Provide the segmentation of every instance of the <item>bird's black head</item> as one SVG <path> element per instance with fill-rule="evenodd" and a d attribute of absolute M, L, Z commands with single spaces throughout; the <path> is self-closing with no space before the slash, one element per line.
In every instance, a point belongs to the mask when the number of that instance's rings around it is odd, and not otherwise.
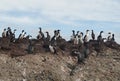
<path fill-rule="evenodd" d="M 42 30 L 41 26 L 40 28 L 39 26 L 39 30 Z"/>
<path fill-rule="evenodd" d="M 6 31 L 6 28 L 3 30 Z"/>
<path fill-rule="evenodd" d="M 59 32 L 61 30 L 58 29 L 57 31 Z"/>
<path fill-rule="evenodd" d="M 114 37 L 114 34 L 111 35 Z"/>
<path fill-rule="evenodd" d="M 86 30 L 87 33 L 89 30 Z"/>
<path fill-rule="evenodd" d="M 82 37 L 83 36 L 83 32 L 81 32 Z"/>
<path fill-rule="evenodd" d="M 24 30 L 21 31 L 24 32 Z"/>
<path fill-rule="evenodd" d="M 47 30 L 45 33 L 49 33 Z"/>
<path fill-rule="evenodd" d="M 108 34 L 111 34 L 111 32 L 108 32 Z"/>
<path fill-rule="evenodd" d="M 6 28 L 9 29 L 10 29 L 10 27 Z"/>
<path fill-rule="evenodd" d="M 16 29 L 13 30 L 16 31 Z"/>
<path fill-rule="evenodd" d="M 99 32 L 102 33 L 103 33 L 103 31 Z"/>
<path fill-rule="evenodd" d="M 72 30 L 72 32 L 75 32 L 75 30 Z"/>
<path fill-rule="evenodd" d="M 54 30 L 54 33 L 58 32 L 56 31 L 58 30 Z"/>

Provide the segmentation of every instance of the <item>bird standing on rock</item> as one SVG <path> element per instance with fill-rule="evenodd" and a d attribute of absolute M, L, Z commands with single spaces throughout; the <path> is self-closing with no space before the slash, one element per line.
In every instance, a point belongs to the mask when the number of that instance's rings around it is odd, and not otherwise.
<path fill-rule="evenodd" d="M 8 26 L 6 35 L 9 39 L 12 35 L 12 32 L 10 27 L 9 28 Z"/>
<path fill-rule="evenodd" d="M 75 37 L 75 30 L 72 30 L 71 42 L 72 41 L 73 41 Z"/>
<path fill-rule="evenodd" d="M 86 35 L 84 37 L 84 43 L 87 43 L 89 40 L 88 36 L 89 38 L 89 30 L 86 30 Z"/>
<path fill-rule="evenodd" d="M 72 51 L 73 55 L 77 55 L 78 60 L 77 63 L 79 64 L 84 63 L 85 58 L 83 57 L 85 57 L 83 53 L 79 53 L 81 52 L 77 50 L 74 50 Z"/>
<path fill-rule="evenodd" d="M 95 35 L 93 29 L 92 31 L 92 35 L 91 33 L 92 40 L 95 40 Z"/>
<path fill-rule="evenodd" d="M 25 33 L 23 29 L 21 33 L 18 38 L 19 39 L 23 39 L 24 37 L 24 33 Z"/>
<path fill-rule="evenodd" d="M 49 48 L 52 53 L 57 54 L 57 52 L 54 46 L 50 45 L 49 44 Z"/>
<path fill-rule="evenodd" d="M 2 37 L 5 38 L 7 36 L 7 32 L 5 28 L 2 33 Z"/>
<path fill-rule="evenodd" d="M 78 37 L 79 39 L 79 43 L 81 46 L 84 42 L 83 41 L 83 34 L 82 31 Z"/>
<path fill-rule="evenodd" d="M 103 31 L 102 30 L 97 38 L 98 42 L 101 42 L 102 40 L 102 35 Z"/>
<path fill-rule="evenodd" d="M 114 34 L 112 34 L 112 36 L 111 41 L 114 42 L 115 42 Z"/>
<path fill-rule="evenodd" d="M 50 34 L 49 36 L 49 32 L 46 31 L 47 36 L 46 39 L 48 41 L 52 40 L 51 39 Z"/>
<path fill-rule="evenodd" d="M 39 33 L 37 37 L 37 39 L 44 39 L 44 33 L 42 32 L 42 28 L 40 26 L 39 30 Z"/>
<path fill-rule="evenodd" d="M 108 34 L 107 41 L 111 41 L 112 37 L 112 35 L 110 31 Z"/>
<path fill-rule="evenodd" d="M 16 29 L 14 29 L 14 30 L 11 37 L 11 42 L 15 42 L 15 35 Z"/>

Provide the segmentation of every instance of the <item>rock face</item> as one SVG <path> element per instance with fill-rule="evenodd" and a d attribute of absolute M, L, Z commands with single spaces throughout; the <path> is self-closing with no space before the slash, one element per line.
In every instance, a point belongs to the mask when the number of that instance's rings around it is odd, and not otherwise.
<path fill-rule="evenodd" d="M 11 58 L 9 55 L 10 52 L 8 51 L 4 51 L 0 50 L 0 81 L 120 81 L 120 51 L 118 50 L 107 48 L 107 49 L 100 53 L 96 57 L 96 52 L 94 51 L 93 50 L 89 57 L 89 58 L 85 60 L 85 64 L 77 64 L 77 57 L 75 56 L 76 57 L 71 56 L 65 52 L 64 55 L 62 53 L 58 53 L 58 55 L 55 55 L 48 52 L 44 53 L 35 53 L 34 55 L 32 54 L 28 54 L 24 56 L 14 57 L 16 58 Z"/>

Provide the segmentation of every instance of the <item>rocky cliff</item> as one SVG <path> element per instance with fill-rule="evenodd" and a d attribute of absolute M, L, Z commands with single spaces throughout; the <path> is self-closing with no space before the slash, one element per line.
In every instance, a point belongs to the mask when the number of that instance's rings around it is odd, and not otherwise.
<path fill-rule="evenodd" d="M 96 51 L 92 51 L 89 57 L 85 60 L 85 64 L 77 64 L 77 58 L 75 55 L 74 57 L 70 55 L 66 52 L 63 53 L 59 52 L 58 55 L 53 54 L 49 52 L 37 53 L 32 54 L 28 54 L 24 56 L 20 56 L 18 57 L 12 58 L 9 56 L 10 52 L 8 49 L 8 51 L 0 50 L 0 81 L 120 81 L 120 51 L 115 49 L 113 49 L 106 47 L 106 49 L 105 50 L 101 52 L 96 56 Z"/>

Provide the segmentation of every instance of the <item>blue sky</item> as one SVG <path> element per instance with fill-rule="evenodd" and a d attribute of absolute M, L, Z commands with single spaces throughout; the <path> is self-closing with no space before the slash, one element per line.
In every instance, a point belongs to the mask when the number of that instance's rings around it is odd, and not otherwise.
<path fill-rule="evenodd" d="M 116 40 L 119 44 L 120 42 L 120 0 L 1 0 L 0 5 L 0 29 L 1 33 L 3 30 L 3 28 L 7 28 L 9 26 L 13 29 L 17 29 L 18 31 L 16 32 L 17 36 L 16 37 L 18 36 L 22 29 L 23 29 L 28 33 L 26 34 L 30 34 L 34 37 L 37 35 L 38 31 L 38 27 L 42 27 L 44 32 L 47 31 L 49 31 L 52 36 L 53 34 L 53 30 L 57 29 L 61 29 L 61 33 L 64 38 L 69 39 L 72 33 L 71 34 L 71 30 L 75 29 L 80 31 L 85 32 L 86 29 L 92 30 L 92 28 L 95 32 L 97 36 L 101 30 L 105 31 L 104 36 L 105 37 L 106 37 L 108 32 L 110 31 L 115 34 Z"/>

